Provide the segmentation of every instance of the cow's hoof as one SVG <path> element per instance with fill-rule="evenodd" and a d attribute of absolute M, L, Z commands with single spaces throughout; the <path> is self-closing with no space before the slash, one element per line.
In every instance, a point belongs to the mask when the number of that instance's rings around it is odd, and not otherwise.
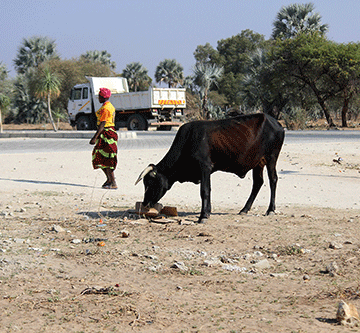
<path fill-rule="evenodd" d="M 247 215 L 247 211 L 241 211 L 240 210 L 239 215 Z"/>
<path fill-rule="evenodd" d="M 198 218 L 200 219 L 196 222 L 199 224 L 203 224 L 207 222 L 208 220 L 208 218 Z"/>
<path fill-rule="evenodd" d="M 273 211 L 268 211 L 267 213 L 266 211 L 266 216 L 271 216 L 275 215 L 275 212 Z"/>

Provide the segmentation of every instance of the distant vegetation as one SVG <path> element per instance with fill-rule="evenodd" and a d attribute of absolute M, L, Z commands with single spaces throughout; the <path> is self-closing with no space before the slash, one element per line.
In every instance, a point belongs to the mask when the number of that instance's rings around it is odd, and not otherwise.
<path fill-rule="evenodd" d="M 271 38 L 267 41 L 264 36 L 250 30 L 244 30 L 235 35 L 218 41 L 216 48 L 207 43 L 198 46 L 194 51 L 194 67 L 192 76 L 184 77 L 183 68 L 175 59 L 165 59 L 159 62 L 154 74 L 155 84 L 148 74 L 148 70 L 140 63 L 135 61 L 129 64 L 120 72 L 116 72 L 116 65 L 107 51 L 90 50 L 73 59 L 62 59 L 57 52 L 55 41 L 46 37 L 35 37 L 24 39 L 13 62 L 17 73 L 16 79 L 9 79 L 7 67 L 0 61 L 0 118 L 4 122 L 26 123 L 53 122 L 53 118 L 67 119 L 67 101 L 71 87 L 76 84 L 86 82 L 85 76 L 122 76 L 127 78 L 131 91 L 147 90 L 149 86 L 163 82 L 170 87 L 185 87 L 187 91 L 187 102 L 190 118 L 207 119 L 224 117 L 230 114 L 257 112 L 264 112 L 284 121 L 288 128 L 303 128 L 309 120 L 325 119 L 329 127 L 335 127 L 334 119 L 341 118 L 341 126 L 347 127 L 349 120 L 356 121 L 359 113 L 360 44 L 355 42 L 347 43 L 337 43 L 327 38 L 328 25 L 321 22 L 321 15 L 315 12 L 313 4 L 294 4 L 281 8 L 274 20 Z"/>

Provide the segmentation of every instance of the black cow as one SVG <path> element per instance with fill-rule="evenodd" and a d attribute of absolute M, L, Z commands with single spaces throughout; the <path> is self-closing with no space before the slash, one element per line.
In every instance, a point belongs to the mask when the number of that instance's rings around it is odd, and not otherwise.
<path fill-rule="evenodd" d="M 240 213 L 248 213 L 263 183 L 263 167 L 267 166 L 271 192 L 270 203 L 266 215 L 275 211 L 275 196 L 277 181 L 276 164 L 284 139 L 284 129 L 275 119 L 267 114 L 255 114 L 238 116 L 233 118 L 211 121 L 196 121 L 185 124 L 179 130 L 168 152 L 157 165 L 151 164 L 141 173 L 135 185 L 142 179 L 144 179 L 145 192 L 143 205 L 150 207 L 157 203 L 172 186 L 176 181 L 183 182 L 192 182 L 196 184 L 201 183 L 200 191 L 202 202 L 202 207 L 199 222 L 205 222 L 211 213 L 210 184 L 210 175 L 216 171 L 232 172 L 243 179 L 249 170 L 253 170 L 253 187 L 249 198 Z"/>

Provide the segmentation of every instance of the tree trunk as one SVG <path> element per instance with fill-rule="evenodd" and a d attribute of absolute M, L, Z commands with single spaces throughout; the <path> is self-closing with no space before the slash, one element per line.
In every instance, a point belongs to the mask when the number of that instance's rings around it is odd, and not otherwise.
<path fill-rule="evenodd" d="M 48 111 L 50 120 L 53 128 L 56 133 L 57 130 L 55 124 L 53 120 L 52 114 L 50 106 L 50 94 L 48 94 Z"/>
<path fill-rule="evenodd" d="M 345 95 L 343 105 L 341 113 L 342 121 L 342 127 L 348 127 L 347 124 L 347 115 L 349 107 L 349 104 L 351 96 L 347 96 L 349 95 L 347 93 L 346 96 Z"/>
<path fill-rule="evenodd" d="M 324 99 L 320 96 L 320 92 L 317 89 L 315 85 L 310 84 L 311 89 L 312 89 L 315 94 L 318 101 L 323 111 L 327 121 L 330 128 L 336 127 L 331 116 Z"/>
<path fill-rule="evenodd" d="M 1 108 L 0 110 L 0 133 L 4 132 L 3 131 L 2 117 Z"/>

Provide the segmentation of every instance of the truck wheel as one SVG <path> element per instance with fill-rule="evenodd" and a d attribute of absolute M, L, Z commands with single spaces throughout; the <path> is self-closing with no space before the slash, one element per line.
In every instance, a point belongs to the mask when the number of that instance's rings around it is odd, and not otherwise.
<path fill-rule="evenodd" d="M 146 119 L 142 116 L 138 114 L 134 114 L 129 117 L 127 123 L 127 129 L 130 130 L 147 130 L 148 128 L 148 124 Z"/>
<path fill-rule="evenodd" d="M 92 127 L 91 124 L 90 120 L 88 116 L 80 116 L 77 121 L 76 124 L 77 131 L 78 130 L 91 130 Z"/>

